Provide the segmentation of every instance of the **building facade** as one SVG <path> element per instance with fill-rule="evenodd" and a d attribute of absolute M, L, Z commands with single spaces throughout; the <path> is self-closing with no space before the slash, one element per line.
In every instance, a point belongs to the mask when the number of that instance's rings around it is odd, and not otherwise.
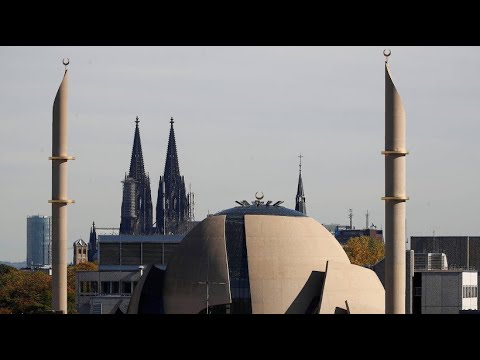
<path fill-rule="evenodd" d="M 479 270 L 480 268 L 480 236 L 410 236 L 410 248 L 417 253 L 444 253 L 448 260 L 448 264 L 451 269 L 455 268 Z"/>
<path fill-rule="evenodd" d="M 413 314 L 458 314 L 463 310 L 477 310 L 478 294 L 478 275 L 477 271 L 467 270 L 420 270 L 415 272 L 413 279 Z"/>
<path fill-rule="evenodd" d="M 410 236 L 410 243 L 411 249 L 415 251 L 415 253 L 441 253 L 445 254 L 448 261 L 448 269 L 453 270 L 457 269 L 464 270 L 476 270 L 480 269 L 480 236 Z M 480 308 L 480 298 L 478 298 L 477 307 Z"/>
<path fill-rule="evenodd" d="M 365 236 L 375 237 L 383 241 L 383 231 L 372 228 L 366 229 L 342 229 L 341 227 L 337 226 L 334 233 L 335 238 L 339 241 L 340 244 L 345 245 L 350 239 L 354 237 Z"/>
<path fill-rule="evenodd" d="M 99 235 L 97 244 L 98 252 L 99 271 L 76 271 L 76 300 L 77 310 L 82 314 L 100 314 L 125 313 L 130 301 L 130 297 L 145 267 L 152 263 L 164 270 L 184 236 L 182 235 Z"/>
<path fill-rule="evenodd" d="M 52 243 L 51 220 L 51 216 L 35 215 L 27 217 L 27 267 L 39 267 L 52 264 Z"/>

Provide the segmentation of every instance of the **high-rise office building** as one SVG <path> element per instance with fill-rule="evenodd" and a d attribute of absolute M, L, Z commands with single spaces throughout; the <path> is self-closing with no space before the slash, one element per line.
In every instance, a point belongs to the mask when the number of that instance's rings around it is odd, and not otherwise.
<path fill-rule="evenodd" d="M 52 255 L 51 251 L 52 247 L 51 218 L 51 216 L 35 215 L 27 217 L 27 266 L 38 266 L 51 265 Z"/>

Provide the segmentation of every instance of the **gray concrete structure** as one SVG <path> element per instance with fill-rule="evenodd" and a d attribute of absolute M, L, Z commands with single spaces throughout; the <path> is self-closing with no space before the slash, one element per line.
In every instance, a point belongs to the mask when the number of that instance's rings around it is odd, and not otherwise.
<path fill-rule="evenodd" d="M 78 271 L 76 274 L 76 291 L 75 298 L 77 310 L 80 314 L 110 314 L 114 313 L 120 308 L 119 312 L 125 313 L 130 302 L 130 298 L 141 275 L 140 268 L 135 271 L 126 271 L 122 272 L 118 271 Z"/>
<path fill-rule="evenodd" d="M 99 235 L 97 244 L 98 250 L 99 271 L 77 271 L 76 276 L 76 292 L 75 296 L 77 311 L 82 314 L 97 314 L 126 313 L 130 301 L 130 297 L 143 270 L 154 263 L 158 269 L 164 269 L 185 235 Z"/>
<path fill-rule="evenodd" d="M 100 235 L 98 239 L 98 258 L 100 271 L 133 271 L 137 270 L 139 266 L 144 265 L 145 266 L 152 263 L 166 265 L 185 235 Z"/>
<path fill-rule="evenodd" d="M 416 255 L 413 250 L 406 250 L 406 256 L 405 279 L 406 288 L 405 291 L 405 314 L 412 314 L 413 310 L 412 309 L 413 284 L 414 270 L 414 265 L 416 262 Z M 372 267 L 372 269 L 377 275 L 382 283 L 383 286 L 385 286 L 385 257 Z"/>
<path fill-rule="evenodd" d="M 52 257 L 51 251 L 52 243 L 51 220 L 51 216 L 36 215 L 27 217 L 27 252 L 26 267 L 36 267 L 40 266 L 51 265 Z"/>
<path fill-rule="evenodd" d="M 329 231 L 316 221 L 300 212 L 275 205 L 267 205 L 258 199 L 250 205 L 244 200 L 242 206 L 225 210 L 208 217 L 186 235 L 167 267 L 164 275 L 158 274 L 158 278 L 164 279 L 156 285 L 159 291 L 152 291 L 152 285 L 148 285 L 150 296 L 139 286 L 135 304 L 129 312 L 151 313 L 142 304 L 142 300 L 151 299 L 160 294 L 156 307 L 148 306 L 157 313 L 218 313 L 241 314 L 291 313 L 304 314 L 335 313 L 384 313 L 384 289 L 376 274 L 370 270 L 352 265 L 343 249 Z"/>
<path fill-rule="evenodd" d="M 471 269 L 476 270 L 480 269 L 480 236 L 410 236 L 410 247 L 417 253 L 444 253 L 448 260 L 448 264 L 449 268 L 454 268 Z"/>
<path fill-rule="evenodd" d="M 415 271 L 413 295 L 413 313 L 426 314 L 457 314 L 462 310 L 477 310 L 478 286 L 478 276 L 477 271 L 457 270 L 425 270 L 421 271 Z"/>
<path fill-rule="evenodd" d="M 405 113 L 402 101 L 393 82 L 388 62 L 389 52 L 383 51 L 386 57 L 385 66 L 385 150 L 381 152 L 385 157 L 385 196 L 381 199 L 385 201 L 385 251 L 386 255 L 385 280 L 385 309 L 387 314 L 405 314 L 405 308 L 405 221 L 406 217 L 405 210 L 405 201 L 409 199 L 406 195 L 406 166 L 405 155 L 409 153 L 406 150 L 406 124 Z"/>
<path fill-rule="evenodd" d="M 68 199 L 67 191 L 68 183 L 68 173 L 67 162 L 75 159 L 68 155 L 68 71 L 66 68 L 64 76 L 56 95 L 53 106 L 52 137 L 52 156 L 48 159 L 52 161 L 52 199 L 48 201 L 52 204 L 52 306 L 53 310 L 61 311 L 67 314 L 67 205 L 75 202 Z M 66 67 L 69 63 L 64 61 Z"/>

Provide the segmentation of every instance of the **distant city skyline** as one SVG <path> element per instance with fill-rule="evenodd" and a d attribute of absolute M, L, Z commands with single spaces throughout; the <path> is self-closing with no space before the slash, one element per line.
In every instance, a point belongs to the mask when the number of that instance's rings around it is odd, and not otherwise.
<path fill-rule="evenodd" d="M 51 161 L 51 129 L 53 100 L 63 75 L 62 58 L 70 58 L 69 153 L 77 159 L 69 163 L 69 197 L 77 201 L 68 208 L 69 249 L 79 237 L 87 242 L 92 221 L 99 227 L 119 227 L 123 178 L 129 166 L 136 116 L 139 116 L 145 169 L 150 174 L 152 194 L 157 194 L 159 176 L 163 174 L 171 117 L 175 118 L 175 131 L 180 170 L 195 194 L 195 219 L 200 220 L 212 213 L 236 206 L 235 200 L 253 200 L 255 192 L 263 191 L 266 200 L 283 200 L 286 207 L 294 208 L 298 182 L 298 154 L 302 154 L 302 175 L 308 215 L 322 223 L 348 224 L 348 209 L 354 209 L 353 226 L 364 228 L 366 211 L 378 229 L 384 226 L 384 158 L 380 153 L 384 146 L 384 48 L 391 48 L 390 64 L 394 80 L 404 102 L 407 121 L 407 147 L 410 152 L 407 162 L 407 235 L 479 235 L 480 229 L 476 218 L 478 199 L 476 181 L 480 159 L 476 138 L 480 128 L 477 115 L 480 92 L 480 47 L 405 47 L 385 46 L 380 47 L 0 47 L 0 85 L 2 129 L 0 137 L 1 196 L 0 216 L 4 225 L 0 240 L 0 261 L 24 261 L 26 257 L 26 217 L 33 214 L 51 215 Z"/>

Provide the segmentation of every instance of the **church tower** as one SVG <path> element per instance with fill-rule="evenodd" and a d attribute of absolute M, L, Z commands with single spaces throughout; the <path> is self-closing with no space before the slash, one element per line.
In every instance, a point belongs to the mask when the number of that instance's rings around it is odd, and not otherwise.
<path fill-rule="evenodd" d="M 145 235 L 152 233 L 153 207 L 151 197 L 150 181 L 149 176 L 145 173 L 143 156 L 140 137 L 138 115 L 135 122 L 136 124 L 129 173 L 125 175 L 123 182 L 123 194 L 121 214 L 120 234 Z"/>
<path fill-rule="evenodd" d="M 157 232 L 161 234 L 180 234 L 186 231 L 188 225 L 189 205 L 186 190 L 184 178 L 180 173 L 175 137 L 173 124 L 174 124 L 173 116 L 170 121 L 171 126 L 165 163 L 164 176 L 160 176 L 157 202 L 156 209 L 156 220 Z"/>
<path fill-rule="evenodd" d="M 297 190 L 296 201 L 295 210 L 304 213 L 306 216 L 306 203 L 303 185 L 301 170 L 302 165 L 301 160 L 303 156 L 300 153 L 299 158 L 300 158 L 299 171 L 299 177 Z"/>
<path fill-rule="evenodd" d="M 95 225 L 94 221 L 90 231 L 90 232 L 88 248 L 88 261 L 91 262 L 97 260 L 97 237 Z"/>

